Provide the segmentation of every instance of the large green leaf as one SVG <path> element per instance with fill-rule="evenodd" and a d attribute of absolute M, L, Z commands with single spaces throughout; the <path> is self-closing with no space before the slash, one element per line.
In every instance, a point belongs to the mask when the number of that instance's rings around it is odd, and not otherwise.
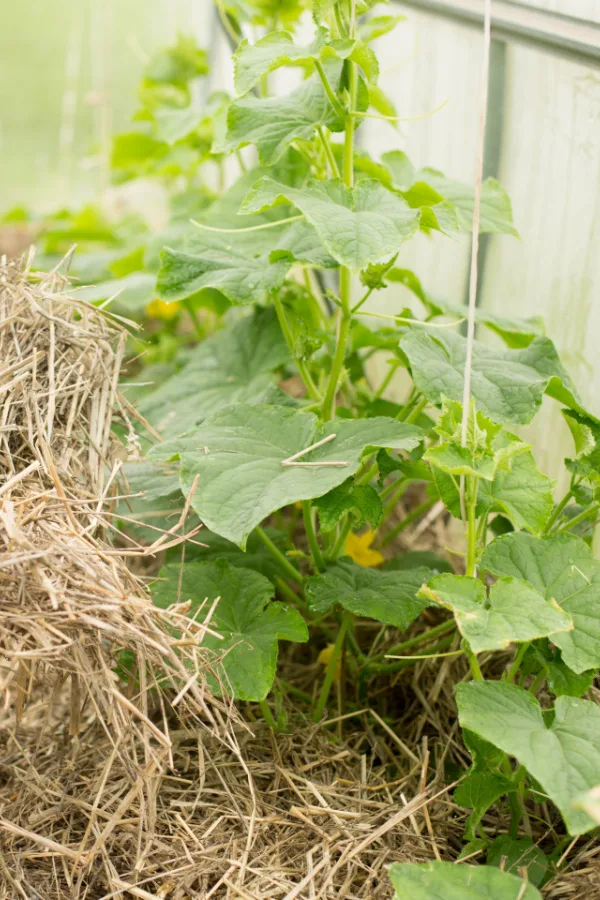
<path fill-rule="evenodd" d="M 545 392 L 573 410 L 581 410 L 580 401 L 568 375 L 560 361 L 554 344 L 547 338 L 536 338 L 529 346 L 521 349 L 494 349 L 480 342 L 474 341 L 471 381 L 471 394 L 478 408 L 498 423 L 528 424 L 540 407 Z M 400 342 L 401 349 L 408 358 L 416 386 L 432 403 L 439 404 L 443 394 L 456 402 L 462 399 L 467 340 L 462 335 L 447 332 L 443 335 L 421 329 L 409 332 Z"/>
<path fill-rule="evenodd" d="M 203 243 L 201 251 L 195 254 L 174 250 L 167 247 L 163 250 L 157 284 L 157 291 L 160 297 L 170 301 L 184 299 L 206 288 L 216 288 L 232 303 L 243 304 L 265 301 L 269 294 L 282 286 L 291 263 L 283 259 L 271 265 L 268 255 L 259 256 L 237 247 L 233 236 L 211 233 Z"/>
<path fill-rule="evenodd" d="M 207 634 L 202 645 L 222 653 L 221 662 L 225 676 L 223 680 L 226 690 L 229 686 L 237 699 L 258 701 L 266 697 L 273 683 L 278 653 L 278 639 L 305 642 L 308 638 L 308 631 L 305 623 L 298 611 L 278 602 L 271 602 L 274 590 L 270 581 L 255 571 L 232 566 L 226 561 L 221 559 L 214 562 L 193 562 L 185 565 L 169 564 L 162 569 L 152 589 L 154 603 L 163 609 L 177 602 L 191 601 L 190 616 L 197 614 L 200 606 L 207 600 L 206 613 L 216 598 L 220 598 L 209 624 L 221 637 Z"/>
<path fill-rule="evenodd" d="M 542 709 L 532 693 L 505 682 L 472 682 L 457 685 L 457 701 L 461 726 L 475 732 L 518 760 L 539 783 L 561 812 L 570 834 L 575 835 L 591 830 L 595 825 L 588 815 L 575 805 L 580 795 L 600 782 L 600 709 L 595 703 L 570 697 L 561 697 L 556 700 L 553 723 L 547 726 Z"/>
<path fill-rule="evenodd" d="M 274 311 L 270 309 L 255 312 L 203 342 L 195 349 L 186 365 L 143 399 L 138 408 L 158 431 L 167 436 L 186 431 L 207 416 L 224 407 L 239 403 L 268 402 L 269 398 L 273 399 L 276 389 L 273 371 L 287 361 L 289 354 Z"/>
<path fill-rule="evenodd" d="M 420 429 L 385 418 L 362 420 L 338 420 L 319 426 L 316 416 L 282 407 L 238 405 L 222 411 L 204 421 L 194 432 L 153 449 L 160 456 L 179 454 L 181 462 L 181 483 L 185 494 L 189 493 L 196 476 L 200 475 L 202 488 L 194 494 L 192 505 L 207 527 L 244 548 L 249 533 L 269 514 L 291 503 L 320 496 L 340 484 L 357 471 L 364 451 L 371 446 L 410 450 L 417 446 L 421 438 Z M 318 466 L 283 465 L 284 461 L 332 434 L 336 437 L 302 457 L 299 462 L 318 462 Z M 344 462 L 344 467 L 330 464 Z"/>
<path fill-rule="evenodd" d="M 435 861 L 423 864 L 409 863 L 394 863 L 388 870 L 395 892 L 395 900 L 541 900 L 541 895 L 536 888 L 517 877 L 494 867 L 469 865 Z"/>
<path fill-rule="evenodd" d="M 271 32 L 252 45 L 246 40 L 242 41 L 234 55 L 234 76 L 235 88 L 239 95 L 245 94 L 255 86 L 263 76 L 282 66 L 289 65 L 304 65 L 329 58 L 345 59 L 350 57 L 359 64 L 367 77 L 371 80 L 376 80 L 378 72 L 377 62 L 373 52 L 360 41 L 348 40 L 336 40 L 330 41 L 327 29 L 318 27 L 314 41 L 306 45 L 295 44 L 291 34 L 284 31 Z"/>
<path fill-rule="evenodd" d="M 257 216 L 239 215 L 240 204 L 252 186 L 265 170 L 260 168 L 246 173 L 207 209 L 202 210 L 195 218 L 198 226 L 171 225 L 159 243 L 165 247 L 161 255 L 157 286 L 158 293 L 164 300 L 181 300 L 208 288 L 220 291 L 232 303 L 243 304 L 266 301 L 270 292 L 280 288 L 290 267 L 295 259 L 319 266 L 336 265 L 323 249 L 314 228 L 306 221 L 277 225 L 277 219 L 288 218 L 288 211 L 280 207 Z M 275 167 L 280 177 L 294 184 L 303 183 L 306 176 L 306 166 L 294 151 L 288 150 Z M 267 229 L 254 231 L 256 225 L 270 225 Z M 156 247 L 156 237 L 150 244 Z"/>
<path fill-rule="evenodd" d="M 513 577 L 502 578 L 492 586 L 488 602 L 484 584 L 477 579 L 458 575 L 440 574 L 423 586 L 417 596 L 438 603 L 454 613 L 461 634 L 467 639 L 474 653 L 505 648 L 512 642 L 524 642 L 570 630 L 573 626 L 572 618 L 553 601 L 547 600 L 527 582 Z"/>
<path fill-rule="evenodd" d="M 585 542 L 574 535 L 560 534 L 543 539 L 521 532 L 508 534 L 497 538 L 485 549 L 481 562 L 482 568 L 494 575 L 520 578 L 527 581 L 548 599 L 553 599 L 573 618 L 574 631 L 555 635 L 552 640 L 561 649 L 564 662 L 577 674 L 600 667 L 600 565 Z"/>
<path fill-rule="evenodd" d="M 219 152 L 236 149 L 249 143 L 255 144 L 261 164 L 270 165 L 278 159 L 290 143 L 295 140 L 310 140 L 318 126 L 325 126 L 331 131 L 343 131 L 344 123 L 334 110 L 319 79 L 313 76 L 287 95 L 261 98 L 249 96 L 233 101 L 229 107 L 227 115 L 227 132 L 223 143 L 213 148 Z"/>
<path fill-rule="evenodd" d="M 349 559 L 343 558 L 325 572 L 307 579 L 305 590 L 310 609 L 315 612 L 325 612 L 336 603 L 356 615 L 370 618 L 406 630 L 430 602 L 417 599 L 418 590 L 431 574 L 430 570 L 422 567 L 400 571 L 384 571 L 359 566 Z"/>
<path fill-rule="evenodd" d="M 461 807 L 470 808 L 472 812 L 467 821 L 465 829 L 467 837 L 471 840 L 476 839 L 476 829 L 487 810 L 503 796 L 516 790 L 515 783 L 505 776 L 496 771 L 472 771 L 463 779 L 454 792 L 453 799 Z"/>
<path fill-rule="evenodd" d="M 391 151 L 382 155 L 381 159 L 390 176 L 390 185 L 408 195 L 424 194 L 427 190 L 436 192 L 440 200 L 448 201 L 455 210 L 461 230 L 472 231 L 474 200 L 474 187 L 448 178 L 433 168 L 424 168 L 417 171 L 407 156 L 401 151 Z M 518 233 L 514 226 L 510 199 L 502 186 L 495 178 L 487 178 L 482 185 L 479 228 L 481 233 L 508 233 L 518 237 Z"/>
<path fill-rule="evenodd" d="M 348 188 L 338 179 L 322 182 L 314 181 L 302 189 L 291 188 L 264 177 L 250 191 L 241 208 L 242 213 L 257 213 L 287 201 L 297 207 L 316 230 L 327 252 L 342 265 L 346 266 L 356 273 L 369 264 L 389 259 L 407 239 L 413 236 L 418 227 L 419 211 L 411 209 L 405 201 L 371 178 L 362 180 L 353 188 Z"/>
<path fill-rule="evenodd" d="M 511 521 L 516 528 L 523 528 L 538 532 L 542 530 L 553 507 L 553 494 L 554 482 L 537 469 L 533 454 L 527 450 L 510 460 L 510 468 L 497 468 L 492 481 L 480 480 L 477 487 L 477 515 L 481 516 L 494 512 L 499 512 Z M 442 500 L 454 516 L 461 518 L 460 498 L 457 480 L 439 469 L 433 468 L 433 475 L 436 487 Z M 516 441 L 515 436 L 503 431 L 495 441 Z"/>

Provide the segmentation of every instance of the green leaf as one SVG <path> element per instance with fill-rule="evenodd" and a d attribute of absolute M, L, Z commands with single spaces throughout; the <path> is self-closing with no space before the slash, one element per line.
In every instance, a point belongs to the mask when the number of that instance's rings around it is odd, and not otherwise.
<path fill-rule="evenodd" d="M 594 828 L 595 824 L 585 812 L 576 808 L 575 802 L 581 793 L 600 783 L 600 756 L 597 749 L 600 742 L 600 708 L 593 702 L 567 697 L 558 697 L 554 710 L 554 719 L 550 727 L 546 725 L 542 709 L 533 695 L 519 687 L 502 682 L 481 682 L 461 683 L 456 688 L 460 723 L 516 758 L 540 784 L 543 790 L 559 808 L 571 835 L 581 834 Z"/>
<path fill-rule="evenodd" d="M 161 255 L 161 267 L 158 274 L 157 291 L 160 297 L 166 300 L 177 300 L 184 299 L 206 288 L 214 288 L 220 291 L 230 302 L 245 305 L 255 302 L 265 302 L 269 294 L 282 286 L 291 263 L 285 259 L 271 264 L 267 255 L 259 256 L 237 247 L 233 236 L 212 233 L 203 242 L 201 253 L 192 254 L 175 250 L 165 247 Z"/>
<path fill-rule="evenodd" d="M 480 480 L 477 487 L 477 516 L 483 516 L 496 511 L 509 519 L 515 527 L 541 532 L 554 505 L 553 492 L 555 482 L 538 471 L 532 452 L 510 432 L 501 430 L 492 441 L 496 456 L 494 462 L 505 452 L 520 454 L 504 461 L 503 467 L 496 468 L 492 481 Z M 456 518 L 461 518 L 460 497 L 456 478 L 438 468 L 433 468 L 433 476 L 438 493 L 448 509 Z M 435 462 L 435 453 L 430 461 Z M 425 457 L 431 456 L 431 449 Z"/>
<path fill-rule="evenodd" d="M 313 504 L 319 511 L 320 530 L 324 533 L 331 532 L 338 524 L 341 518 L 347 513 L 353 514 L 356 520 L 355 524 L 360 525 L 367 521 L 373 529 L 377 528 L 383 516 L 383 505 L 377 492 L 371 485 L 355 485 L 353 479 L 349 479 L 323 496 L 316 499 Z"/>
<path fill-rule="evenodd" d="M 223 143 L 212 148 L 218 152 L 234 150 L 247 144 L 254 144 L 257 148 L 259 160 L 263 165 L 269 165 L 276 161 L 294 140 L 311 140 L 317 127 L 325 126 L 331 131 L 344 131 L 344 122 L 333 109 L 320 80 L 314 76 L 286 95 L 261 98 L 250 96 L 233 101 L 229 107 L 227 115 L 227 132 Z"/>
<path fill-rule="evenodd" d="M 156 134 L 159 140 L 168 144 L 172 145 L 183 139 L 192 132 L 196 130 L 205 117 L 206 113 L 202 107 L 192 105 L 184 108 L 170 107 L 164 107 L 157 110 L 155 114 L 156 128 Z"/>
<path fill-rule="evenodd" d="M 382 570 L 393 571 L 398 571 L 412 569 L 422 567 L 426 567 L 434 573 L 440 573 L 444 572 L 453 573 L 453 569 L 448 560 L 433 551 L 422 550 L 420 551 L 413 551 L 399 554 L 383 564 Z"/>
<path fill-rule="evenodd" d="M 524 882 L 519 878 L 494 867 L 484 866 L 475 866 L 436 861 L 422 864 L 414 863 L 395 863 L 388 870 L 395 892 L 395 900 L 541 900 L 541 895 L 536 888 Z"/>
<path fill-rule="evenodd" d="M 572 409 L 583 411 L 574 387 L 558 356 L 555 346 L 549 338 L 536 338 L 528 347 L 520 349 L 494 349 L 478 341 L 474 341 L 471 383 L 471 392 L 478 408 L 498 423 L 528 424 L 540 408 L 544 392 Z M 401 349 L 408 357 L 416 386 L 433 404 L 441 404 L 442 394 L 457 402 L 462 399 L 467 340 L 462 335 L 449 333 L 435 335 L 425 329 L 410 331 L 400 342 Z"/>
<path fill-rule="evenodd" d="M 495 178 L 486 178 L 482 185 L 482 189 L 479 227 L 481 233 L 507 233 L 517 237 L 519 236 L 513 222 L 512 209 L 509 197 L 502 185 Z M 474 188 L 448 178 L 434 169 L 426 168 L 417 173 L 417 180 L 423 180 L 437 191 L 456 208 L 461 227 L 468 232 L 472 230 L 474 199 Z"/>
<path fill-rule="evenodd" d="M 417 568 L 395 572 L 362 567 L 347 558 L 343 558 L 323 574 L 310 577 L 305 581 L 305 591 L 310 609 L 315 612 L 326 612 L 336 603 L 357 616 L 368 617 L 403 630 L 407 629 L 429 603 L 416 598 L 418 590 L 431 574 L 429 569 Z"/>
<path fill-rule="evenodd" d="M 272 583 L 255 571 L 234 567 L 222 559 L 214 562 L 193 562 L 185 565 L 169 564 L 161 570 L 152 590 L 154 603 L 163 609 L 177 602 L 191 601 L 189 616 L 196 615 L 206 599 L 206 612 L 216 598 L 220 598 L 210 622 L 210 628 L 219 633 L 220 638 L 207 633 L 202 645 L 215 650 L 222 656 L 220 664 L 224 671 L 224 688 L 230 688 L 237 699 L 257 701 L 264 699 L 270 691 L 275 675 L 279 639 L 301 642 L 308 640 L 308 631 L 305 623 L 298 611 L 278 602 L 270 602 L 274 591 Z"/>
<path fill-rule="evenodd" d="M 516 532 L 496 538 L 485 550 L 481 560 L 481 568 L 496 576 L 510 576 L 526 580 L 548 599 L 553 599 L 572 617 L 575 628 L 570 632 L 555 635 L 552 640 L 561 649 L 564 662 L 577 674 L 600 667 L 600 565 L 585 542 L 574 535 L 559 534 L 543 539 Z"/>
<path fill-rule="evenodd" d="M 497 866 L 504 871 L 510 872 L 516 875 L 522 873 L 523 869 L 527 869 L 527 881 L 536 886 L 541 885 L 545 878 L 548 870 L 548 859 L 545 853 L 537 847 L 529 837 L 514 839 L 507 835 L 502 835 L 494 839 L 487 853 L 487 864 Z"/>
<path fill-rule="evenodd" d="M 574 459 L 566 459 L 565 463 L 571 473 L 580 476 L 595 489 L 600 485 L 600 423 L 589 416 L 577 412 L 562 410 L 574 440 L 576 455 Z"/>
<path fill-rule="evenodd" d="M 111 157 L 111 167 L 115 169 L 131 169 L 136 170 L 148 161 L 162 158 L 168 151 L 168 144 L 142 132 L 131 132 L 118 135 L 114 138 Z"/>
<path fill-rule="evenodd" d="M 237 93 L 241 95 L 245 94 L 255 86 L 263 76 L 282 66 L 289 65 L 302 65 L 330 57 L 342 59 L 348 58 L 355 50 L 357 42 L 352 40 L 340 40 L 330 41 L 327 29 L 319 26 L 316 31 L 316 37 L 309 45 L 296 45 L 290 32 L 281 31 L 271 32 L 252 45 L 246 40 L 242 41 L 234 55 L 234 80 Z"/>
<path fill-rule="evenodd" d="M 288 360 L 289 354 L 274 309 L 256 311 L 204 341 L 194 349 L 186 365 L 143 399 L 139 406 L 140 411 L 158 431 L 167 436 L 183 432 L 215 412 L 233 404 L 265 402 L 275 396 L 276 384 L 273 372 Z"/>
<path fill-rule="evenodd" d="M 411 209 L 401 198 L 388 191 L 377 181 L 370 179 L 361 180 L 354 188 L 348 188 L 338 179 L 322 182 L 312 182 L 301 190 L 287 187 L 267 177 L 259 181 L 245 199 L 241 209 L 243 213 L 259 212 L 282 202 L 290 202 L 300 210 L 314 227 L 328 253 L 340 264 L 349 267 L 355 274 L 369 264 L 383 261 L 397 252 L 402 243 L 414 235 L 418 226 L 419 212 Z"/>
<path fill-rule="evenodd" d="M 365 42 L 369 42 L 390 32 L 401 22 L 406 21 L 405 15 L 384 15 L 382 16 L 375 16 L 371 17 L 358 26 L 357 33 L 361 40 Z"/>
<path fill-rule="evenodd" d="M 222 411 L 208 419 L 194 432 L 153 449 L 164 458 L 165 454 L 179 454 L 181 461 L 181 481 L 184 494 L 188 495 L 197 474 L 201 477 L 202 489 L 194 494 L 192 505 L 207 527 L 244 548 L 249 534 L 266 516 L 288 504 L 320 496 L 340 484 L 358 470 L 364 450 L 381 446 L 409 450 L 417 446 L 421 438 L 420 429 L 384 418 L 363 420 L 338 420 L 319 426 L 316 416 L 282 407 L 238 405 Z M 282 466 L 283 461 L 332 434 L 337 437 L 301 457 L 298 462 L 319 462 L 319 466 Z M 346 462 L 344 466 L 325 465 L 332 462 Z"/>
<path fill-rule="evenodd" d="M 453 612 L 460 632 L 467 640 L 474 653 L 505 648 L 513 642 L 524 642 L 573 629 L 572 619 L 553 601 L 549 601 L 525 581 L 510 577 L 500 579 L 491 588 L 488 603 L 484 584 L 477 579 L 464 576 L 442 574 L 436 576 L 419 591 L 418 597 L 435 602 Z"/>
<path fill-rule="evenodd" d="M 458 786 L 454 792 L 453 799 L 459 806 L 472 809 L 472 813 L 467 820 L 465 830 L 467 837 L 472 840 L 476 838 L 476 830 L 487 810 L 503 796 L 516 790 L 514 783 L 505 776 L 497 772 L 483 771 L 476 771 L 470 773 Z"/>

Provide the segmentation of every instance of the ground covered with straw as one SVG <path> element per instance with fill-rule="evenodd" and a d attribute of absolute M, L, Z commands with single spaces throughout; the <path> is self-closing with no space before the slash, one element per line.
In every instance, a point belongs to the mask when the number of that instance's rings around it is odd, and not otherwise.
<path fill-rule="evenodd" d="M 145 584 L 158 571 L 165 549 L 195 536 L 196 529 L 186 533 L 186 510 L 150 547 L 119 549 L 113 539 L 113 508 L 124 488 L 119 476 L 123 447 L 110 436 L 115 422 L 137 453 L 128 403 L 116 391 L 127 335 L 121 322 L 68 296 L 59 273 L 37 278 L 20 265 L 0 266 L 0 680 L 3 702 L 0 718 L 0 900 L 106 900 L 110 898 L 292 900 L 392 900 L 385 867 L 397 861 L 458 860 L 468 811 L 453 803 L 453 790 L 470 757 L 459 739 L 451 684 L 469 676 L 463 659 L 419 660 L 412 668 L 371 680 L 367 698 L 361 696 L 342 670 L 323 723 L 310 723 L 310 702 L 320 676 L 319 647 L 284 647 L 278 676 L 285 687 L 287 726 L 277 735 L 265 723 L 255 705 L 238 708 L 212 694 L 206 682 L 216 663 L 201 643 L 209 623 L 189 620 L 184 610 L 166 613 L 153 607 Z M 600 898 L 600 849 L 589 835 L 566 845 L 561 872 L 542 889 L 546 898 Z M 541 847 L 552 844 L 561 819 L 542 802 L 535 810 L 533 838 Z M 438 513 L 417 534 L 401 536 L 414 547 L 443 547 L 445 525 Z M 496 808 L 482 822 L 490 836 L 507 832 L 509 811 Z M 380 638 L 382 652 L 399 637 L 389 628 Z M 369 644 L 375 639 L 365 623 L 358 638 Z M 127 678 L 133 662 L 139 678 Z"/>

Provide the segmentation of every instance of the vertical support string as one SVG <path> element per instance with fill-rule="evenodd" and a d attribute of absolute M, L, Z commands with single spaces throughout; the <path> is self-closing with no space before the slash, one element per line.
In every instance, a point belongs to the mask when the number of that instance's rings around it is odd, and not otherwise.
<path fill-rule="evenodd" d="M 472 236 L 469 292 L 467 342 L 463 389 L 463 403 L 461 429 L 461 445 L 466 446 L 468 426 L 470 393 L 471 393 L 471 375 L 475 326 L 475 318 L 478 284 L 478 262 L 480 214 L 486 126 L 488 103 L 491 33 L 491 0 L 485 0 L 484 27 L 484 51 L 482 67 L 482 90 L 477 151 Z"/>

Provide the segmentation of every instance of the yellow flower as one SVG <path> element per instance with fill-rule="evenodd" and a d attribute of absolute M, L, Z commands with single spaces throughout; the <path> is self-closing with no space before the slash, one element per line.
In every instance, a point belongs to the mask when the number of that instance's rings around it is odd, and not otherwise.
<path fill-rule="evenodd" d="M 345 547 L 345 554 L 353 559 L 354 562 L 363 567 L 374 567 L 379 565 L 385 561 L 385 557 L 378 551 L 370 548 L 376 535 L 374 531 L 367 531 L 360 535 L 350 532 L 346 540 Z"/>
<path fill-rule="evenodd" d="M 328 667 L 334 648 L 334 644 L 330 644 L 321 650 L 318 657 L 318 663 L 322 664 L 324 667 Z M 341 655 L 337 661 L 334 673 L 334 683 L 338 683 L 341 676 Z"/>
<path fill-rule="evenodd" d="M 174 303 L 167 303 L 159 299 L 153 299 L 146 307 L 146 314 L 150 317 L 168 321 L 173 319 L 178 315 L 179 309 L 178 304 Z"/>

